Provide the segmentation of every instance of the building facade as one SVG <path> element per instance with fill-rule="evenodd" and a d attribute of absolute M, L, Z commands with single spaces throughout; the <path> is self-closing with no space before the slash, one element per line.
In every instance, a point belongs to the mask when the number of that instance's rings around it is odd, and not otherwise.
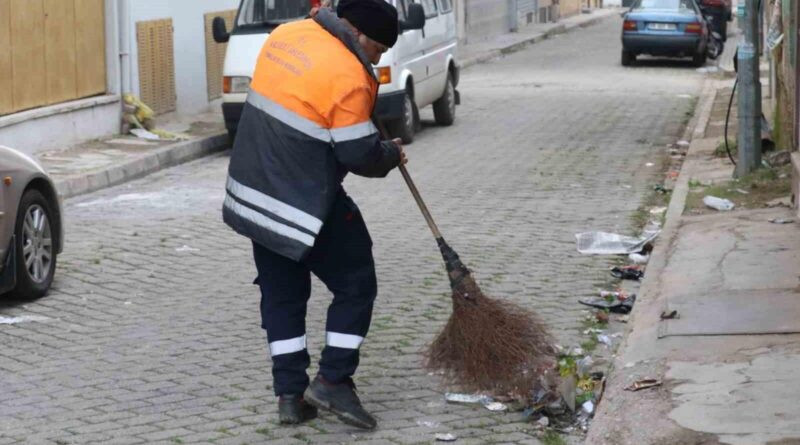
<path fill-rule="evenodd" d="M 140 97 L 160 114 L 174 112 L 191 114 L 209 109 L 220 95 L 223 46 L 211 40 L 210 21 L 218 13 L 231 19 L 239 0 L 53 0 L 0 0 L 0 144 L 10 146 L 27 153 L 66 147 L 87 140 L 117 133 L 120 129 L 122 93 L 129 92 Z"/>

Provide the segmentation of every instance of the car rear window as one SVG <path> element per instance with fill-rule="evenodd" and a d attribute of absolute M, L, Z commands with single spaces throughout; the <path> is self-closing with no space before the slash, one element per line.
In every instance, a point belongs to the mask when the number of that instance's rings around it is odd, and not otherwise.
<path fill-rule="evenodd" d="M 679 10 L 685 10 L 694 11 L 694 0 L 639 0 L 634 7 L 634 9 L 649 10 L 670 10 L 674 11 Z"/>
<path fill-rule="evenodd" d="M 237 26 L 244 26 L 275 25 L 303 18 L 309 13 L 310 7 L 310 0 L 244 0 L 241 5 L 238 16 Z"/>

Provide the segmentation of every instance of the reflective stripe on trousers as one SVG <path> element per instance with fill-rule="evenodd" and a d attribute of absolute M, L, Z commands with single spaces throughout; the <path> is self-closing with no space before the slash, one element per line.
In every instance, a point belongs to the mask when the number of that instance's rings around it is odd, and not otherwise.
<path fill-rule="evenodd" d="M 342 190 L 337 197 L 328 218 L 323 225 L 313 249 L 305 260 L 297 262 L 277 254 L 255 243 L 253 247 L 261 295 L 262 326 L 266 329 L 273 366 L 274 390 L 276 394 L 301 394 L 308 385 L 309 379 L 306 372 L 310 359 L 305 340 L 326 340 L 320 361 L 320 372 L 328 381 L 337 382 L 353 375 L 359 363 L 359 350 L 367 334 L 371 320 L 373 304 L 377 291 L 371 240 L 358 208 Z M 307 305 L 311 289 L 310 273 L 317 276 L 335 294 L 327 315 L 326 332 L 306 332 L 305 320 Z"/>

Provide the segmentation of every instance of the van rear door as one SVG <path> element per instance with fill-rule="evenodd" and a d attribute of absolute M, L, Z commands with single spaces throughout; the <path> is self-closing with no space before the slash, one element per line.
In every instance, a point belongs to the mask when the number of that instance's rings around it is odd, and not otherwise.
<path fill-rule="evenodd" d="M 424 29 L 423 50 L 425 62 L 425 76 L 419 88 L 419 96 L 417 99 L 418 106 L 423 107 L 429 105 L 438 98 L 443 87 L 437 79 L 441 73 L 442 69 L 437 62 L 437 50 L 444 44 L 446 29 L 446 23 L 439 10 L 439 5 L 436 0 L 420 0 L 426 15 L 426 20 Z"/>

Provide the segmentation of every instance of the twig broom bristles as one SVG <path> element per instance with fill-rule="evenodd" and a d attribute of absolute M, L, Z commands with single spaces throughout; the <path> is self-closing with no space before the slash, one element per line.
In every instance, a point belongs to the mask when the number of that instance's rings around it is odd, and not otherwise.
<path fill-rule="evenodd" d="M 552 339 L 545 326 L 535 314 L 513 303 L 492 298 L 484 295 L 468 269 L 461 261 L 457 254 L 445 241 L 420 195 L 405 166 L 401 165 L 399 169 L 439 246 L 449 277 L 452 291 L 453 311 L 447 324 L 429 348 L 426 364 L 431 369 L 442 370 L 450 381 L 466 389 L 524 396 L 529 396 L 533 387 L 538 383 L 536 375 L 552 364 L 554 354 Z M 379 126 L 385 138 L 386 130 Z"/>

